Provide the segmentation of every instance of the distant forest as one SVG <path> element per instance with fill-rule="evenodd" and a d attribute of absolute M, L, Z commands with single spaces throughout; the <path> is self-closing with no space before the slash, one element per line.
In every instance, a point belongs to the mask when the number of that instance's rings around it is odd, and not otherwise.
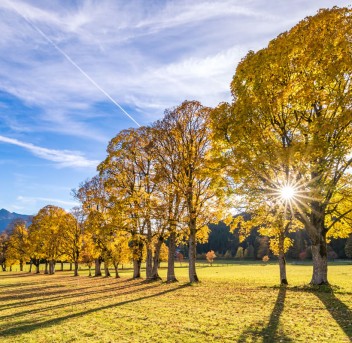
<path fill-rule="evenodd" d="M 238 229 L 232 234 L 227 226 L 222 222 L 216 225 L 210 225 L 210 233 L 208 242 L 204 244 L 198 244 L 197 249 L 198 259 L 205 258 L 205 254 L 212 249 L 215 252 L 218 258 L 223 258 L 228 259 L 235 258 L 239 259 L 260 260 L 267 255 L 271 258 L 277 259 L 269 249 L 269 241 L 268 237 L 260 235 L 257 229 L 252 230 L 249 236 L 244 241 L 240 242 Z M 308 236 L 305 230 L 299 230 L 288 235 L 294 240 L 293 246 L 289 250 L 286 255 L 287 259 L 303 260 L 312 258 L 311 249 L 311 244 Z M 342 239 L 332 239 L 328 245 L 328 258 L 332 260 L 337 258 L 342 259 L 346 259 L 345 247 L 348 239 Z"/>

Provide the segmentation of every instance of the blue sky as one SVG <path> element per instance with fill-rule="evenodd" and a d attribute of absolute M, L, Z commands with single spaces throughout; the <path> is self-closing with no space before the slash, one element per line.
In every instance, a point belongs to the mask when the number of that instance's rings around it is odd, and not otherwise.
<path fill-rule="evenodd" d="M 351 1 L 299 0 L 284 1 L 270 0 L 220 0 L 216 1 L 108 0 L 0 0 L 0 208 L 26 214 L 35 214 L 43 205 L 52 204 L 69 209 L 76 205 L 69 192 L 81 182 L 95 175 L 97 164 L 105 158 L 107 144 L 119 131 L 137 125 L 108 98 L 108 95 L 142 126 L 162 117 L 164 109 L 178 105 L 184 100 L 200 100 L 204 105 L 213 106 L 230 99 L 229 85 L 238 62 L 250 50 L 259 50 L 280 33 L 289 29 L 306 16 L 315 14 L 320 7 L 348 6 Z"/>

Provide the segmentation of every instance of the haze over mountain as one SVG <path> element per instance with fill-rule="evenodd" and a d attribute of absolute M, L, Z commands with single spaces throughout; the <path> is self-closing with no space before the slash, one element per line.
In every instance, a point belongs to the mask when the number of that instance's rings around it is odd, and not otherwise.
<path fill-rule="evenodd" d="M 11 222 L 15 219 L 22 219 L 30 223 L 31 217 L 30 215 L 19 214 L 14 212 L 11 213 L 5 209 L 1 209 L 0 212 L 0 232 L 4 231 Z"/>

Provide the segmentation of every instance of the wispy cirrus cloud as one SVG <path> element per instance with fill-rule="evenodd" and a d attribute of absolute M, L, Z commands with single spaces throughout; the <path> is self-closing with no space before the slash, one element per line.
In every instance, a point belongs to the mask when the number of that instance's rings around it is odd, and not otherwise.
<path fill-rule="evenodd" d="M 255 2 L 250 0 L 238 1 L 228 0 L 214 1 L 198 0 L 190 2 L 185 0 L 148 2 L 133 0 L 128 2 L 120 0 L 81 1 L 63 4 L 61 0 L 45 1 L 5 0 L 0 2 L 0 11 L 7 12 L 0 24 L 1 32 L 7 33 L 0 45 L 0 52 L 4 51 L 5 60 L 0 62 L 0 88 L 29 103 L 45 109 L 37 117 L 37 123 L 45 122 L 49 125 L 38 125 L 44 131 L 52 129 L 67 135 L 80 135 L 84 132 L 91 132 L 93 139 L 103 136 L 96 125 L 91 125 L 76 108 L 84 109 L 88 116 L 94 117 L 94 105 L 109 100 L 89 82 L 19 15 L 16 10 L 29 19 L 80 66 L 91 77 L 120 104 L 138 111 L 139 116 L 136 120 L 144 124 L 161 117 L 164 109 L 176 105 L 186 99 L 198 99 L 210 106 L 230 98 L 229 84 L 237 62 L 250 49 L 255 50 L 263 46 L 278 34 L 308 14 L 314 14 L 317 8 L 329 5 L 329 0 L 323 0 L 318 5 L 300 0 L 291 1 L 289 6 L 280 4 L 273 0 Z M 128 119 L 122 128 L 120 119 L 125 116 L 117 108 L 110 114 L 116 118 L 116 131 L 132 124 Z M 58 112 L 65 118 L 58 123 L 55 116 Z M 241 52 L 240 56 L 232 51 L 236 49 Z M 82 129 L 67 130 L 68 126 Z M 291 12 L 287 16 L 288 6 Z M 68 121 L 73 125 L 65 125 Z M 341 4 L 349 2 L 342 0 Z"/>
<path fill-rule="evenodd" d="M 71 207 L 80 205 L 79 204 L 79 202 L 74 201 L 70 201 L 53 198 L 39 197 L 33 197 L 23 196 L 21 195 L 17 197 L 17 200 L 21 202 L 22 203 L 41 202 L 44 202 L 48 204 L 54 204 L 64 206 L 69 206 Z"/>
<path fill-rule="evenodd" d="M 64 150 L 58 150 L 45 148 L 37 146 L 33 144 L 20 141 L 16 139 L 10 138 L 0 135 L 0 142 L 1 142 L 21 147 L 32 153 L 34 155 L 40 158 L 53 162 L 60 167 L 87 167 L 91 168 L 96 167 L 99 162 L 94 160 L 89 160 L 84 157 L 82 153 L 74 151 Z"/>

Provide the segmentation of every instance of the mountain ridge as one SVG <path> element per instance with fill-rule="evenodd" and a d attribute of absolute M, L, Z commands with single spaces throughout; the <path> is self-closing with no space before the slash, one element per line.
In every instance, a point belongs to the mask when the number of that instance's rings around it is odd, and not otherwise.
<path fill-rule="evenodd" d="M 0 232 L 4 231 L 13 220 L 18 219 L 22 219 L 27 222 L 29 222 L 31 221 L 31 217 L 30 215 L 20 214 L 15 212 L 11 212 L 3 208 L 1 209 L 0 210 Z"/>

